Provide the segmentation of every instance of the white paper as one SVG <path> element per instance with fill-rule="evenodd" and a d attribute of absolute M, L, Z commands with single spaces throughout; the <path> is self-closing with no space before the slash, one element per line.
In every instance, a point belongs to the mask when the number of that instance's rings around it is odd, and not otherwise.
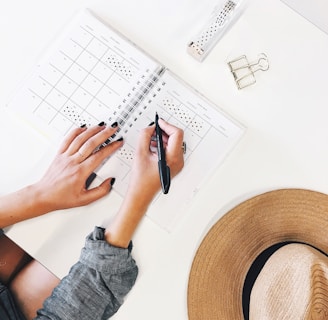
<path fill-rule="evenodd" d="M 149 209 L 148 216 L 166 230 L 170 231 L 186 211 L 188 205 L 204 182 L 236 144 L 244 132 L 244 128 L 179 79 L 170 71 L 166 69 L 156 83 L 151 82 L 164 67 L 135 46 L 128 40 L 98 20 L 86 10 L 66 30 L 66 32 L 52 46 L 27 81 L 7 107 L 24 115 L 35 128 L 52 141 L 60 141 L 73 128 L 87 123 L 87 127 L 104 121 L 110 124 L 119 119 L 120 133 L 124 138 L 124 146 L 113 156 L 104 162 L 97 172 L 98 177 L 104 179 L 110 176 L 116 176 L 115 191 L 123 197 L 127 187 L 136 144 L 140 129 L 147 126 L 154 119 L 156 111 L 163 118 L 184 130 L 187 149 L 185 156 L 185 166 L 181 174 L 172 181 L 170 191 L 168 195 L 159 194 Z M 151 90 L 144 96 L 144 88 L 151 83 Z M 127 108 L 131 109 L 125 117 Z"/>

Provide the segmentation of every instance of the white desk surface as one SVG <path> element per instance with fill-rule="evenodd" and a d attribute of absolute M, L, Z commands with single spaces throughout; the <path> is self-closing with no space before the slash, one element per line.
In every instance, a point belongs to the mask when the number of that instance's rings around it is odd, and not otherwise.
<path fill-rule="evenodd" d="M 49 42 L 79 8 L 88 7 L 100 16 L 245 125 L 248 129 L 246 135 L 196 197 L 190 210 L 170 235 L 145 217 L 134 237 L 134 255 L 140 267 L 140 274 L 136 284 L 125 303 L 113 319 L 187 319 L 187 288 L 189 272 L 195 251 L 209 226 L 231 208 L 245 199 L 268 190 L 293 187 L 310 189 L 328 193 L 328 106 L 327 76 L 328 72 L 328 36 L 284 4 L 278 0 L 252 0 L 244 14 L 203 63 L 197 62 L 186 53 L 186 45 L 191 37 L 196 34 L 214 7 L 216 1 L 210 0 L 199 1 L 193 0 L 86 1 L 69 0 L 45 1 L 37 0 L 12 0 L 4 3 L 1 12 L 0 106 L 4 106 L 10 94 L 31 68 Z M 78 257 L 86 235 L 96 224 L 100 224 L 114 213 L 119 204 L 118 198 L 112 195 L 88 207 L 50 214 L 18 224 L 6 231 L 8 235 L 60 277 L 64 276 Z M 1 180 L 0 193 L 4 194 L 36 178 L 42 170 L 34 164 L 41 158 L 46 146 L 33 132 L 14 119 L 9 119 L 1 109 L 0 119 L 1 141 Z M 238 92 L 226 62 L 242 54 L 246 54 L 252 59 L 264 51 L 270 59 L 270 70 L 257 74 L 257 83 Z"/>

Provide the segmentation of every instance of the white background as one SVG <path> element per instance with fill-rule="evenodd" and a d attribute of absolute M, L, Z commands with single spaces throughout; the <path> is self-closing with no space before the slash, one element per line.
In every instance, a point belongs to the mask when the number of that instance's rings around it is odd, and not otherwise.
<path fill-rule="evenodd" d="M 182 222 L 169 235 L 145 217 L 134 238 L 134 255 L 140 267 L 140 275 L 126 302 L 114 319 L 187 319 L 187 288 L 189 271 L 195 251 L 209 226 L 236 204 L 252 196 L 272 189 L 293 187 L 310 189 L 328 193 L 328 124 L 328 93 L 326 88 L 328 69 L 328 36 L 278 0 L 253 0 L 239 20 L 219 43 L 203 63 L 199 63 L 186 53 L 186 45 L 202 26 L 214 8 L 216 1 L 178 0 L 109 0 L 105 1 L 43 0 L 14 0 L 3 2 L 0 14 L 0 107 L 4 106 L 9 97 L 33 66 L 49 43 L 80 8 L 88 7 L 105 20 L 242 123 L 248 128 L 246 135 L 200 192 Z M 16 225 L 6 233 L 59 276 L 63 276 L 78 257 L 85 236 L 93 225 L 102 222 L 114 213 L 119 204 L 118 199 L 113 195 L 89 207 L 51 214 Z M 21 122 L 11 118 L 1 109 L 0 117 L 1 195 L 35 179 L 42 173 L 43 166 L 35 165 L 46 151 L 46 143 L 38 138 L 36 133 Z M 270 59 L 270 69 L 266 72 L 256 74 L 257 82 L 254 86 L 238 91 L 226 63 L 244 53 L 252 60 L 261 52 L 265 52 Z"/>

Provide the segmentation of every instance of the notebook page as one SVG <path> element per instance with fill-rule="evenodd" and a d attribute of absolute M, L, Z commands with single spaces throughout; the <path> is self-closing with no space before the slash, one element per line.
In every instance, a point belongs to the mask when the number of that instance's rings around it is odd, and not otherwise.
<path fill-rule="evenodd" d="M 129 180 L 129 174 L 134 155 L 136 140 L 141 129 L 154 120 L 155 112 L 158 112 L 159 116 L 184 130 L 184 140 L 187 146 L 187 151 L 185 155 L 185 165 L 181 173 L 172 180 L 169 193 L 165 195 L 160 192 L 148 210 L 147 216 L 167 231 L 171 231 L 185 213 L 192 200 L 201 186 L 215 169 L 222 163 L 224 159 L 237 143 L 245 132 L 245 128 L 203 97 L 167 69 L 159 81 L 153 87 L 146 98 L 138 107 L 134 123 L 124 136 L 125 143 L 115 156 L 110 159 L 100 170 L 100 175 L 109 176 L 120 173 L 119 181 L 115 181 L 115 190 L 124 196 Z"/>
<path fill-rule="evenodd" d="M 67 27 L 64 32 L 49 49 L 42 60 L 35 68 L 27 81 L 11 101 L 8 106 L 11 111 L 16 111 L 46 137 L 54 141 L 60 141 L 72 128 L 84 124 L 91 126 L 103 121 L 107 122 L 109 115 L 115 112 L 132 90 L 137 90 L 157 70 L 161 68 L 156 62 L 115 31 L 102 23 L 88 11 L 82 11 Z"/>
<path fill-rule="evenodd" d="M 85 123 L 89 126 L 104 121 L 110 124 L 117 120 L 120 124 L 120 133 L 124 138 L 124 146 L 108 159 L 96 170 L 98 181 L 114 175 L 116 179 L 113 191 L 124 197 L 126 192 L 138 137 L 141 129 L 149 125 L 154 119 L 156 111 L 163 118 L 184 130 L 187 149 L 185 156 L 185 166 L 181 174 L 172 181 L 169 194 L 165 195 L 159 193 L 151 206 L 147 214 L 153 221 L 170 232 L 183 215 L 201 185 L 237 143 L 244 131 L 243 127 L 205 99 L 141 50 L 136 47 L 128 40 L 101 22 L 86 10 L 74 20 L 37 66 L 31 76 L 7 107 L 23 116 L 39 131 L 50 140 L 58 142 L 73 128 Z M 122 114 L 129 112 L 128 117 L 123 119 Z M 144 88 L 150 88 L 150 92 L 146 93 Z"/>

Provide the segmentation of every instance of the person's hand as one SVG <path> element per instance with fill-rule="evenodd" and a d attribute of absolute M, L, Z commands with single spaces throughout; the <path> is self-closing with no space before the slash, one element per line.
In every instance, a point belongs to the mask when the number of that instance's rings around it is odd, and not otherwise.
<path fill-rule="evenodd" d="M 141 131 L 133 165 L 130 181 L 128 193 L 138 194 L 138 198 L 149 202 L 161 188 L 158 165 L 158 158 L 156 146 L 157 142 L 152 139 L 155 133 L 155 126 L 151 125 Z M 182 129 L 176 127 L 161 119 L 159 119 L 159 125 L 163 132 L 163 138 L 166 156 L 167 165 L 170 167 L 171 179 L 180 172 L 184 165 L 183 149 L 182 148 L 184 134 Z"/>
<path fill-rule="evenodd" d="M 95 149 L 104 142 L 117 131 L 117 124 L 115 123 L 108 127 L 101 122 L 99 125 L 88 128 L 84 127 L 74 129 L 66 138 L 63 142 L 55 158 L 47 171 L 41 180 L 35 185 L 41 196 L 40 201 L 44 207 L 43 211 L 50 211 L 85 205 L 90 203 L 106 195 L 110 190 L 115 179 L 109 178 L 104 181 L 97 187 L 87 190 L 85 185 L 87 179 L 90 175 L 102 162 L 106 158 L 112 154 L 123 145 L 123 141 L 115 141 L 95 152 Z"/>
<path fill-rule="evenodd" d="M 134 232 L 152 200 L 161 187 L 159 174 L 157 149 L 155 148 L 157 143 L 153 139 L 155 131 L 155 126 L 153 125 L 142 130 L 140 134 L 137 148 L 135 154 L 128 190 L 123 202 L 117 214 L 105 230 L 105 240 L 112 245 L 125 248 L 127 247 Z M 159 118 L 159 125 L 163 132 L 163 139 L 165 148 L 167 165 L 170 167 L 171 179 L 180 172 L 184 165 L 183 148 L 183 131 Z"/>

